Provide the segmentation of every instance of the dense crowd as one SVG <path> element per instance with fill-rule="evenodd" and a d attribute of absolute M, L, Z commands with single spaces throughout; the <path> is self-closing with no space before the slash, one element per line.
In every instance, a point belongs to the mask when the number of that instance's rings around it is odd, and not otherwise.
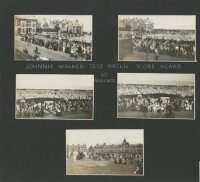
<path fill-rule="evenodd" d="M 162 86 L 153 86 L 151 87 L 145 86 L 138 88 L 133 89 L 131 90 L 129 85 L 129 89 L 120 90 L 120 92 L 118 96 L 118 111 L 121 112 L 132 112 L 136 111 L 140 112 L 144 112 L 165 113 L 167 118 L 167 116 L 172 117 L 175 112 L 185 111 L 186 112 L 193 112 L 194 110 L 194 96 L 192 91 L 191 93 L 191 89 L 186 87 L 186 86 L 181 87 L 178 89 L 168 86 L 169 88 L 168 89 L 166 85 L 165 87 L 164 85 L 162 89 L 158 88 Z"/>
<path fill-rule="evenodd" d="M 144 39 L 161 39 L 168 40 L 185 41 L 195 41 L 195 32 L 193 31 L 185 30 L 169 30 L 157 29 L 159 30 L 145 31 L 140 32 L 136 31 L 120 31 L 119 33 L 119 37 L 122 38 L 129 38 L 140 37 Z"/>
<path fill-rule="evenodd" d="M 177 58 L 185 58 L 194 59 L 195 57 L 195 33 L 191 31 L 178 31 L 156 30 L 156 31 L 137 33 L 139 32 L 130 33 L 132 32 L 120 32 L 119 34 L 119 38 L 128 38 L 132 39 L 132 42 L 133 50 L 140 51 L 148 53 L 153 53 L 157 56 L 156 57 L 157 60 L 160 55 L 166 55 Z"/>
<path fill-rule="evenodd" d="M 46 114 L 52 114 L 56 116 L 60 116 L 71 113 L 87 113 L 91 114 L 92 112 L 93 102 L 93 98 L 91 94 L 78 92 L 72 93 L 63 91 L 59 92 L 54 91 L 54 93 L 46 93 L 49 91 L 40 91 L 30 92 L 24 93 L 27 91 L 21 90 L 17 92 L 16 114 L 17 119 L 18 118 L 28 118 L 41 117 L 45 115 Z"/>
<path fill-rule="evenodd" d="M 125 152 L 125 151 L 121 153 L 119 152 L 112 153 L 110 152 L 99 153 L 91 152 L 86 152 L 80 151 L 82 152 L 72 152 L 67 155 L 67 158 L 72 157 L 75 153 L 76 157 L 76 160 L 86 159 L 97 160 L 97 161 L 104 160 L 110 160 L 117 164 L 123 164 L 138 163 L 142 163 L 143 161 L 143 155 L 138 153 L 139 154 L 128 153 L 130 152 Z"/>
<path fill-rule="evenodd" d="M 118 87 L 118 95 L 131 95 L 148 94 L 153 94 L 151 93 L 157 94 L 161 94 L 159 93 L 166 94 L 174 94 L 182 96 L 182 97 L 187 96 L 194 96 L 194 86 L 180 85 L 177 83 L 178 84 L 170 85 L 159 85 L 141 84 L 119 84 Z"/>
<path fill-rule="evenodd" d="M 119 164 L 123 164 L 138 163 L 142 163 L 143 161 L 143 156 L 139 154 L 131 154 L 127 153 L 121 154 L 117 153 L 113 154 L 106 153 L 102 154 L 91 154 L 89 155 L 89 159 L 96 160 L 110 160 L 115 162 L 113 163 Z"/>
<path fill-rule="evenodd" d="M 119 97 L 118 102 L 118 111 L 121 112 L 131 112 L 135 111 L 142 112 L 148 112 L 161 113 L 172 114 L 175 112 L 185 111 L 189 112 L 194 111 L 194 100 L 190 98 L 183 98 L 159 97 L 160 96 L 154 97 L 143 97 L 140 95 L 139 95 L 135 97 Z"/>
<path fill-rule="evenodd" d="M 86 36 L 78 36 L 80 37 L 73 36 L 67 37 L 61 36 L 59 37 L 56 35 L 49 38 L 43 35 L 34 35 L 32 36 L 26 35 L 22 37 L 21 40 L 27 42 L 28 45 L 29 43 L 44 47 L 48 49 L 61 52 L 69 55 L 75 59 L 75 60 L 79 59 L 84 60 L 91 60 L 92 54 L 92 47 L 91 43 L 87 42 L 84 38 Z M 38 52 L 39 54 L 39 50 L 37 50 Z"/>

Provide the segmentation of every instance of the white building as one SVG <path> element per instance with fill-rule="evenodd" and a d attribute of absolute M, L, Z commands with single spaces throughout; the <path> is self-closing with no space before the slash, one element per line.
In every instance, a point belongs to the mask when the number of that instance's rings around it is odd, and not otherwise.
<path fill-rule="evenodd" d="M 36 34 L 37 19 L 36 18 L 34 15 L 15 15 L 15 34 L 17 35 L 32 34 Z"/>

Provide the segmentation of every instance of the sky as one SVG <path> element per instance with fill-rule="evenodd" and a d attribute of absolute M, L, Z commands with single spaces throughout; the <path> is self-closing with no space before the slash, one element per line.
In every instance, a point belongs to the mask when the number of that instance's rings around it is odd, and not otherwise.
<path fill-rule="evenodd" d="M 154 23 L 154 28 L 157 29 L 180 29 L 195 30 L 196 28 L 196 17 L 192 15 L 161 15 L 157 16 L 153 15 L 121 15 L 118 17 L 123 18 L 133 18 L 131 17 L 145 18 L 149 17 Z"/>
<path fill-rule="evenodd" d="M 94 129 L 92 130 L 85 129 L 81 130 L 66 130 L 66 144 L 82 144 L 86 144 L 88 148 L 90 145 L 94 146 L 98 143 L 99 144 L 105 144 L 103 143 L 110 144 L 121 144 L 123 141 L 125 137 L 126 139 L 126 141 L 130 143 L 128 144 L 136 144 L 141 143 L 139 144 L 144 144 L 144 130 L 142 129 Z"/>
<path fill-rule="evenodd" d="M 36 15 L 36 18 L 40 19 L 38 20 L 43 20 L 45 18 L 47 22 L 50 22 L 50 20 L 55 20 L 59 19 L 61 20 L 66 19 L 74 21 L 78 20 L 79 22 L 83 24 L 83 31 L 90 32 L 92 32 L 92 15 Z"/>
<path fill-rule="evenodd" d="M 143 84 L 162 85 L 187 85 L 194 86 L 195 79 L 195 75 L 193 74 L 172 74 L 154 73 L 156 74 L 150 73 L 118 73 L 118 83 L 131 84 Z"/>
<path fill-rule="evenodd" d="M 94 86 L 94 75 L 66 75 L 48 74 L 17 74 L 16 77 L 16 89 L 76 89 L 93 90 Z"/>

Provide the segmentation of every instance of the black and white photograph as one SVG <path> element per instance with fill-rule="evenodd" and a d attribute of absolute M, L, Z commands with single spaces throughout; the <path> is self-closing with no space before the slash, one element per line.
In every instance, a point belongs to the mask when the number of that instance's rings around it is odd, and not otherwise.
<path fill-rule="evenodd" d="M 156 61 L 179 62 L 196 62 L 196 16 L 194 15 L 118 15 L 118 61 Z"/>
<path fill-rule="evenodd" d="M 117 99 L 118 111 L 118 118 L 136 118 L 155 119 L 159 119 L 163 118 L 168 119 L 186 119 L 195 120 L 195 74 L 182 74 L 146 73 L 118 73 Z"/>
<path fill-rule="evenodd" d="M 196 182 L 200 181 L 200 0 L 28 0 L 0 0 L 0 130 L 0 182 Z"/>
<path fill-rule="evenodd" d="M 73 119 L 82 120 L 93 120 L 94 94 L 94 75 L 77 75 L 41 74 L 16 74 L 16 113 L 16 119 L 50 119 L 75 120 Z"/>
<path fill-rule="evenodd" d="M 144 129 L 95 129 L 91 130 L 86 129 L 82 130 L 66 130 L 66 175 L 109 175 L 132 176 L 144 176 Z"/>
<path fill-rule="evenodd" d="M 15 46 L 14 55 L 15 60 L 34 61 L 92 61 L 92 15 L 14 15 L 14 42 Z"/>

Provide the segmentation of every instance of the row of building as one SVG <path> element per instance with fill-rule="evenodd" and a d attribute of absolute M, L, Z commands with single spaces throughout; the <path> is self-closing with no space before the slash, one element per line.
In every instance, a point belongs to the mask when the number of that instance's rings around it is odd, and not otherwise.
<path fill-rule="evenodd" d="M 142 31 L 152 31 L 154 28 L 154 23 L 148 18 L 136 18 L 132 17 L 134 18 L 120 18 L 118 24 L 120 32 L 121 31 L 139 31 L 137 30 Z"/>
<path fill-rule="evenodd" d="M 117 145 L 111 144 L 113 145 L 107 145 L 106 143 L 99 145 L 101 144 L 96 144 L 93 148 L 91 145 L 88 149 L 86 145 L 87 144 L 79 145 L 67 145 L 66 150 L 66 154 L 68 157 L 72 155 L 74 151 L 75 152 L 86 152 L 89 154 L 94 154 L 98 155 L 105 154 L 124 154 L 122 153 L 129 154 L 142 154 L 143 152 L 143 145 L 141 144 L 128 144 L 130 143 L 125 140 L 127 139 L 124 139 L 122 143 Z"/>
<path fill-rule="evenodd" d="M 78 20 L 74 21 L 68 20 L 67 19 L 61 20 L 52 20 L 49 22 L 48 23 L 46 19 L 40 20 L 39 20 L 33 15 L 25 15 L 27 16 L 21 15 L 16 15 L 15 18 L 15 35 L 35 34 L 38 32 L 36 31 L 47 31 L 51 30 L 56 31 L 66 32 L 74 34 L 82 34 L 83 32 L 83 24 L 81 24 Z"/>
<path fill-rule="evenodd" d="M 83 32 L 83 24 L 77 20 L 73 21 L 65 19 L 61 20 L 50 20 L 50 22 L 48 22 L 45 18 L 39 21 L 35 15 L 16 15 L 15 18 L 15 34 L 17 35 L 32 34 L 36 34 L 37 30 L 42 31 L 52 30 L 56 31 L 67 32 L 75 34 L 82 34 Z M 154 23 L 148 18 L 143 19 L 139 18 L 122 18 L 124 19 L 119 19 L 119 29 L 124 31 L 135 30 L 141 30 L 150 31 L 154 29 Z"/>

